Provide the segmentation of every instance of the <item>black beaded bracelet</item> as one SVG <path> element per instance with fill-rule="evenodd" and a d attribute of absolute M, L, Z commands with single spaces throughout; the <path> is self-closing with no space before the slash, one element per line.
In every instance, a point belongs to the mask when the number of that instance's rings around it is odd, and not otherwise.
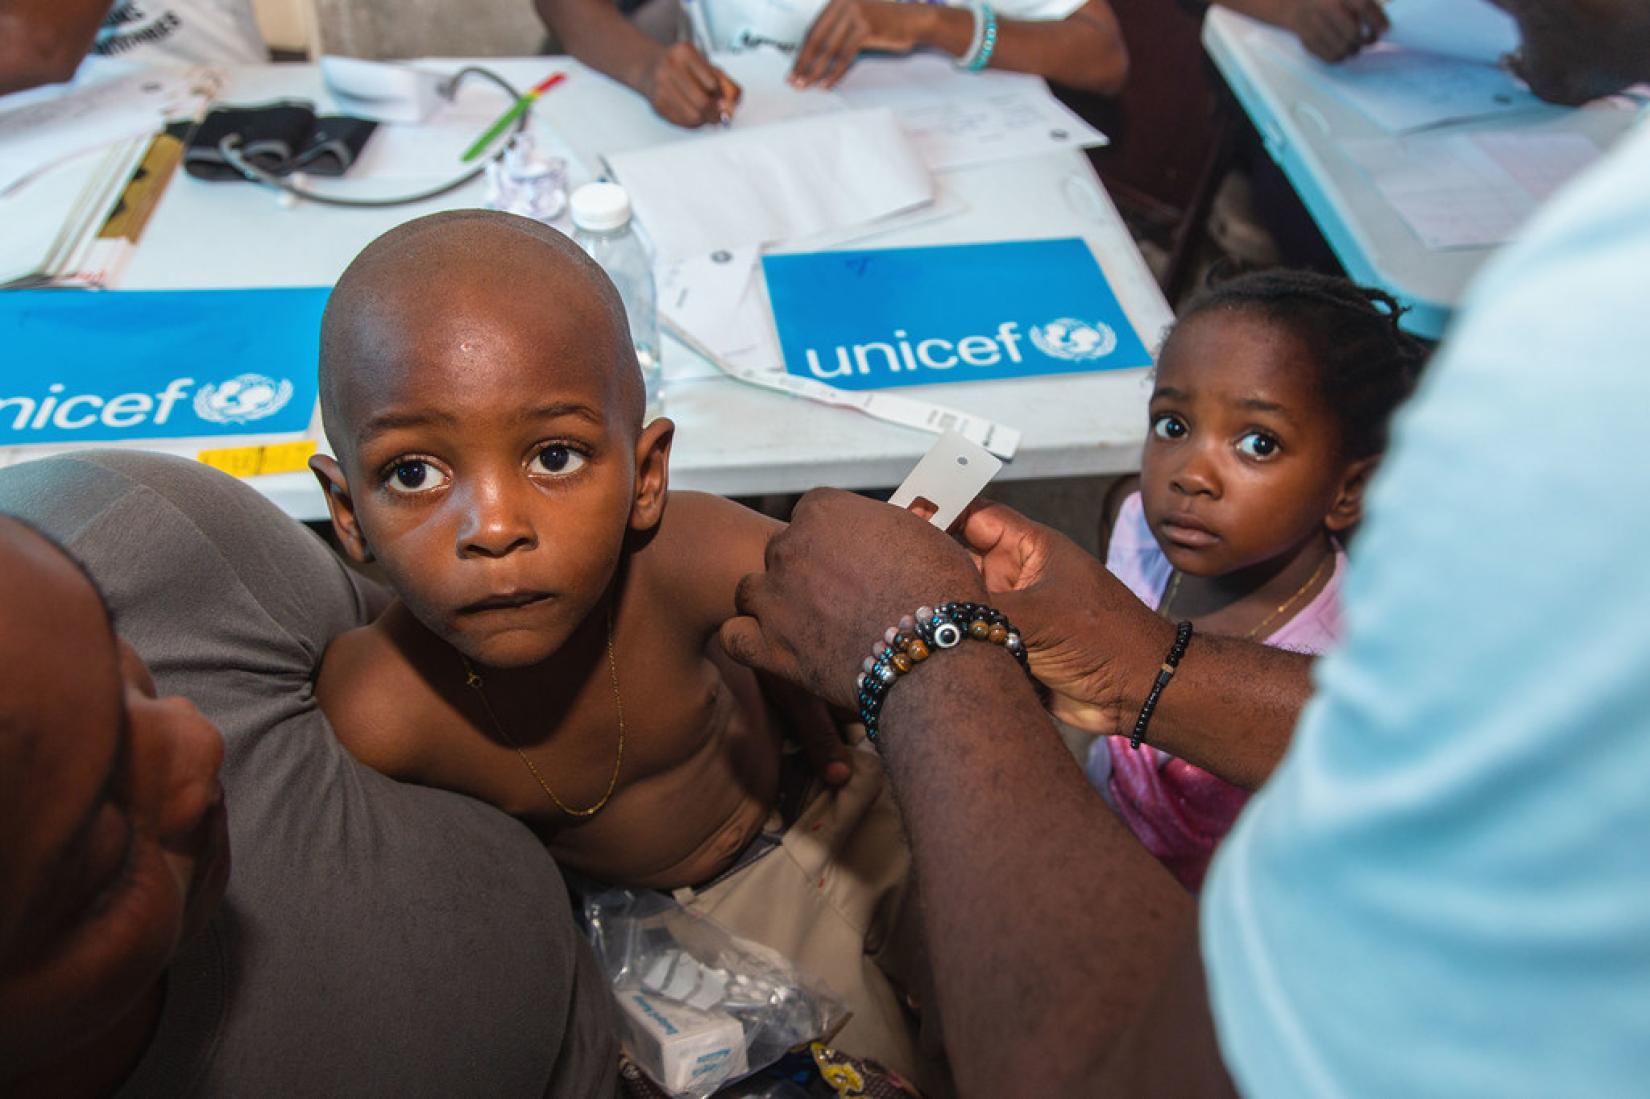
<path fill-rule="evenodd" d="M 1183 620 L 1177 624 L 1175 640 L 1158 673 L 1138 716 L 1130 740 L 1130 749 L 1138 750 L 1144 738 L 1148 724 L 1162 691 L 1172 677 L 1189 644 L 1193 631 L 1192 622 Z"/>
<path fill-rule="evenodd" d="M 1013 654 L 1025 672 L 1030 675 L 1028 656 L 1019 634 L 1002 613 L 988 606 L 967 602 L 949 602 L 932 607 L 919 607 L 913 616 L 905 616 L 873 646 L 872 655 L 865 660 L 862 673 L 857 677 L 859 716 L 873 745 L 880 746 L 879 731 L 880 712 L 886 695 L 896 681 L 939 650 L 954 648 L 967 638 L 1000 645 Z"/>

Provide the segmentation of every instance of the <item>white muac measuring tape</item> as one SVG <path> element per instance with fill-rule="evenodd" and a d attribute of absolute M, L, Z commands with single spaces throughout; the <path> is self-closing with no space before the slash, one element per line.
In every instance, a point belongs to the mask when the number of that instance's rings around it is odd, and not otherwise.
<path fill-rule="evenodd" d="M 855 409 L 880 420 L 935 433 L 954 432 L 1001 459 L 1012 459 L 1020 443 L 1022 434 L 1016 429 L 958 410 L 906 397 L 877 392 L 843 390 L 807 377 L 731 365 L 663 313 L 659 317 L 660 328 L 729 377 L 744 383 L 797 396 L 831 406 Z"/>

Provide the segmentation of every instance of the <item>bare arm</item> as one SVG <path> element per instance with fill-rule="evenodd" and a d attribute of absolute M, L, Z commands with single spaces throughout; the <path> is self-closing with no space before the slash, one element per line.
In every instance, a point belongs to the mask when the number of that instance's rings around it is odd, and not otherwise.
<path fill-rule="evenodd" d="M 610 0 L 535 0 L 536 9 L 544 22 L 559 36 L 570 54 L 587 65 L 641 93 L 664 119 L 688 128 L 714 122 L 734 109 L 741 95 L 738 85 L 704 58 L 691 44 L 682 42 L 666 47 L 652 40 L 625 18 Z"/>
<path fill-rule="evenodd" d="M 1216 0 L 1220 5 L 1294 32 L 1304 47 L 1323 60 L 1333 62 L 1350 57 L 1379 38 L 1389 25 L 1380 0 Z"/>
<path fill-rule="evenodd" d="M 727 499 L 701 493 L 676 491 L 670 495 L 657 546 L 666 565 L 668 590 L 661 595 L 689 619 L 693 629 L 707 639 L 736 612 L 734 595 L 742 576 L 761 569 L 768 541 L 785 527 L 779 522 Z M 845 783 L 850 778 L 850 754 L 837 723 L 820 699 L 786 681 L 766 675 L 758 675 L 762 692 L 794 741 L 803 748 L 815 773 L 831 787 Z"/>
<path fill-rule="evenodd" d="M 0 95 L 44 84 L 64 82 L 71 78 L 95 39 L 97 30 L 109 11 L 110 0 L 0 0 Z"/>
<path fill-rule="evenodd" d="M 881 716 L 882 748 L 910 835 L 946 1045 L 965 1093 L 983 1095 L 1096 1095 L 1095 1079 L 1145 1080 L 1147 1088 L 1114 1094 L 1168 1093 L 1169 1084 L 1201 1079 L 1209 1094 L 1227 1094 L 1194 954 L 1188 957 L 1195 903 L 1133 838 L 1087 783 L 1052 730 L 1025 675 L 1007 651 L 975 641 L 930 657 L 891 689 Z M 851 697 L 858 658 L 887 623 L 929 598 L 985 599 L 978 572 L 960 548 L 908 514 L 844 493 L 816 492 L 803 499 L 790 530 L 769 547 L 767 572 L 747 578 L 740 590 L 741 617 L 724 626 L 723 638 L 734 655 L 796 681 L 840 703 Z M 1163 1064 L 1144 1019 L 1187 1038 Z"/>
<path fill-rule="evenodd" d="M 1098 561 L 1063 536 L 997 503 L 973 508 L 961 531 L 979 564 L 992 598 L 1024 631 L 1034 673 L 1051 691 L 1050 710 L 1064 721 L 1098 735 L 1127 735 L 1174 639 L 1174 628 L 1142 603 Z M 1149 725 L 1147 741 L 1232 783 L 1253 789 L 1265 781 L 1286 749 L 1302 707 L 1310 694 L 1311 657 L 1238 640 L 1197 635 L 1160 699 Z"/>
<path fill-rule="evenodd" d="M 938 4 L 909 4 L 877 0 L 832 0 L 815 22 L 799 50 L 793 73 L 799 84 L 835 86 L 863 50 L 903 53 L 920 48 L 939 50 L 959 58 L 969 50 L 975 22 L 971 11 Z M 988 65 L 992 68 L 1036 74 L 1063 86 L 1112 95 L 1121 89 L 1127 74 L 1128 55 L 1119 26 L 1106 0 L 1090 0 L 1063 21 L 998 20 L 998 40 Z"/>

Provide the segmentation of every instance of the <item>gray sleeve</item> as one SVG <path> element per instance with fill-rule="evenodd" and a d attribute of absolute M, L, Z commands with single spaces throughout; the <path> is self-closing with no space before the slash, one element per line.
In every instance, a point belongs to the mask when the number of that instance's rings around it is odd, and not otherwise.
<path fill-rule="evenodd" d="M 161 1031 L 128 1090 L 131 1094 L 600 1095 L 614 1092 L 617 1057 L 610 995 L 572 919 L 565 888 L 552 860 L 524 827 L 488 806 L 454 794 L 396 783 L 360 765 L 340 746 L 313 700 L 312 677 L 329 640 L 365 621 L 382 595 L 351 573 L 321 541 L 246 486 L 192 462 L 112 450 L 43 460 L 0 471 L 0 509 L 23 517 L 66 545 L 105 590 L 120 630 L 148 662 L 162 691 L 188 696 L 223 729 L 233 868 L 228 896 L 208 932 L 184 948 L 174 969 Z"/>

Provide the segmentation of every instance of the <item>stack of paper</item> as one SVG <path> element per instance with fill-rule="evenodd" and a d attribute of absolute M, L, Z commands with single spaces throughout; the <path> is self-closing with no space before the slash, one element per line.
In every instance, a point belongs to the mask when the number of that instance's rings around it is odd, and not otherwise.
<path fill-rule="evenodd" d="M 864 224 L 933 202 L 935 191 L 932 177 L 889 110 L 843 111 L 616 154 L 609 158 L 610 167 L 630 196 L 634 210 L 661 260 L 673 261 L 714 251 L 785 241 Z"/>
<path fill-rule="evenodd" d="M 1023 159 L 1038 154 L 1106 145 L 1108 139 L 1054 97 L 1041 77 L 997 71 L 973 73 L 962 71 L 945 58 L 917 53 L 903 57 L 858 59 L 836 92 L 853 107 L 889 107 L 931 170 L 936 172 L 994 161 Z"/>
<path fill-rule="evenodd" d="M 94 66 L 93 79 L 81 79 L 61 89 L 41 89 L 0 100 L 0 224 L 5 227 L 5 248 L 0 253 L 0 286 L 106 285 L 117 275 L 160 189 L 177 163 L 178 141 L 160 134 L 171 118 L 197 118 L 221 82 L 222 73 L 212 69 L 146 71 L 122 76 Z"/>

